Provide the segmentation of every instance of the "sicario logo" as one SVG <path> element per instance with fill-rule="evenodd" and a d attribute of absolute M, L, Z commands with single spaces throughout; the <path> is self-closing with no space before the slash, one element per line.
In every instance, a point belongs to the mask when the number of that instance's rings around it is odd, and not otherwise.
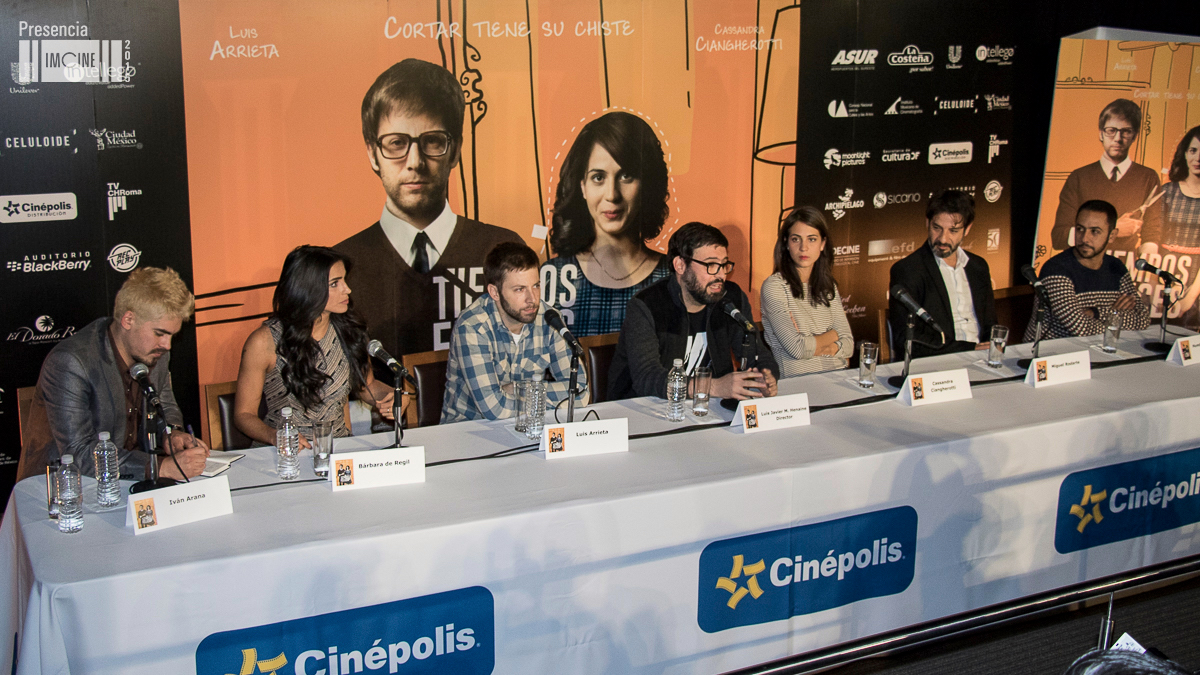
<path fill-rule="evenodd" d="M 1060 487 L 1055 532 L 1055 548 L 1060 553 L 1067 553 L 1183 527 L 1200 521 L 1200 448 L 1073 473 L 1066 477 Z"/>
<path fill-rule="evenodd" d="M 867 598 L 898 594 L 908 588 L 914 577 L 917 513 L 912 507 L 903 506 L 820 523 L 713 542 L 706 546 L 700 557 L 697 621 L 702 630 L 711 633 L 736 627 L 776 621 L 846 605 Z"/>
<path fill-rule="evenodd" d="M 309 675 L 331 675 L 368 672 L 407 673 L 491 673 L 494 668 L 494 596 L 484 587 L 472 587 L 448 592 L 301 619 L 208 635 L 196 649 L 196 671 L 198 675 L 252 675 L 258 673 Z"/>

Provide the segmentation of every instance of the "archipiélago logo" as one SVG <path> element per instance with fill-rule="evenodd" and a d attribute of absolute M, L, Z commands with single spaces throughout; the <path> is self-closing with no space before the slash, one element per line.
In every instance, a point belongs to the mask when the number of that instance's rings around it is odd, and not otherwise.
<path fill-rule="evenodd" d="M 408 673 L 456 673 L 487 674 L 493 672 L 495 660 L 494 629 L 494 600 L 490 591 L 482 587 L 472 587 L 378 605 L 209 635 L 201 642 L 196 651 L 196 671 L 198 675 L 250 675 L 261 674 L 332 675 L 367 672 Z"/>
<path fill-rule="evenodd" d="M 841 606 L 864 599 L 902 593 L 913 581 L 918 514 L 911 506 L 902 506 L 824 522 L 718 541 L 707 545 L 700 556 L 697 621 L 702 630 L 711 633 L 735 627 L 770 622 Z"/>
<path fill-rule="evenodd" d="M 1200 448 L 1072 473 L 1066 477 L 1060 487 L 1055 532 L 1055 548 L 1060 553 L 1066 553 L 1182 527 L 1200 521 Z"/>

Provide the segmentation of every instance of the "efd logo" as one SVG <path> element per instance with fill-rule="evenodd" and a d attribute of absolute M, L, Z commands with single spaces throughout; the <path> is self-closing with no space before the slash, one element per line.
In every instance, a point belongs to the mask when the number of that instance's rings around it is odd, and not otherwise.
<path fill-rule="evenodd" d="M 903 506 L 825 522 L 718 541 L 707 545 L 700 556 L 697 621 L 702 630 L 712 633 L 736 627 L 776 621 L 846 605 L 864 599 L 901 593 L 911 584 L 914 574 L 917 514 L 911 506 Z"/>
<path fill-rule="evenodd" d="M 248 675 L 272 673 L 282 674 L 387 672 L 392 673 L 491 673 L 495 665 L 494 598 L 485 587 L 468 588 L 378 605 L 209 635 L 196 647 L 196 675 Z"/>
<path fill-rule="evenodd" d="M 1055 532 L 1055 549 L 1062 554 L 1169 530 L 1200 522 L 1200 448 L 1073 473 L 1066 477 L 1060 487 Z"/>

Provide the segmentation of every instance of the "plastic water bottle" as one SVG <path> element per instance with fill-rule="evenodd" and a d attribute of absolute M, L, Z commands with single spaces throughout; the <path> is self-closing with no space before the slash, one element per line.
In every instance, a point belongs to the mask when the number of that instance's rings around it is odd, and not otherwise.
<path fill-rule="evenodd" d="M 527 403 L 526 412 L 526 436 L 532 440 L 540 440 L 544 423 L 546 400 L 544 373 L 535 373 L 532 380 L 526 384 L 526 399 Z"/>
<path fill-rule="evenodd" d="M 277 475 L 282 480 L 294 480 L 299 477 L 300 436 L 298 428 L 292 419 L 292 408 L 284 407 L 281 411 L 283 422 L 277 433 Z"/>
<path fill-rule="evenodd" d="M 62 465 L 59 471 L 57 484 L 59 508 L 58 524 L 60 532 L 67 533 L 75 533 L 81 531 L 83 524 L 82 491 L 80 473 L 71 454 L 63 454 L 62 459 Z"/>
<path fill-rule="evenodd" d="M 120 502 L 119 463 L 116 446 L 110 440 L 109 431 L 99 432 L 99 440 L 93 448 L 95 475 L 97 482 L 97 502 L 99 506 L 104 507 L 114 506 Z"/>
<path fill-rule="evenodd" d="M 668 373 L 667 386 L 668 405 L 667 410 L 667 420 L 675 422 L 684 421 L 685 401 L 687 397 L 687 377 L 683 365 L 683 359 L 675 359 L 672 368 Z"/>

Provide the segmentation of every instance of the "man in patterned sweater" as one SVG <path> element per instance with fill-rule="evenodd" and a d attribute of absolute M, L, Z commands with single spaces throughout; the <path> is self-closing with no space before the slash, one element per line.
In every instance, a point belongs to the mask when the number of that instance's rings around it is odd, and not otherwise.
<path fill-rule="evenodd" d="M 1117 211 L 1110 203 L 1100 200 L 1090 200 L 1080 206 L 1075 217 L 1074 246 L 1048 260 L 1041 269 L 1040 280 L 1048 292 L 1050 305 L 1042 336 L 1047 339 L 1101 334 L 1104 330 L 1109 309 L 1122 313 L 1122 328 L 1129 330 L 1143 330 L 1150 324 L 1149 308 L 1140 301 L 1137 290 L 1125 265 L 1116 258 L 1104 253 L 1116 233 Z M 1025 341 L 1034 339 L 1035 323 L 1032 318 L 1025 332 Z"/>

